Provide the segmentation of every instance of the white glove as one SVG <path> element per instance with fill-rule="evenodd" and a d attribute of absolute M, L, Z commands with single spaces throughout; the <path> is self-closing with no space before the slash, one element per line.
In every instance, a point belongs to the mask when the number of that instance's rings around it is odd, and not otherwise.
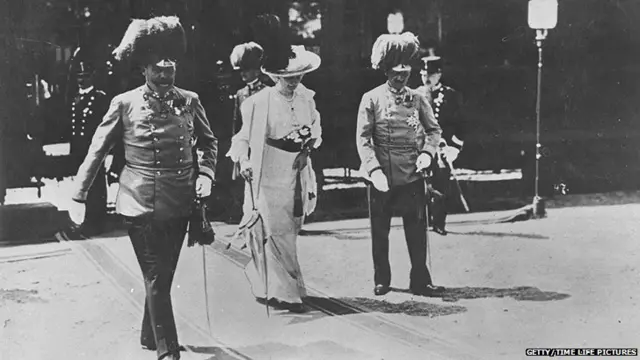
<path fill-rule="evenodd" d="M 209 196 L 211 193 L 212 186 L 213 184 L 212 179 L 205 175 L 199 175 L 196 181 L 196 195 L 201 198 Z"/>
<path fill-rule="evenodd" d="M 371 174 L 371 180 L 373 184 L 374 187 L 379 191 L 383 192 L 387 192 L 389 189 L 388 181 L 382 170 L 378 169 Z"/>
<path fill-rule="evenodd" d="M 431 164 L 432 158 L 429 154 L 423 153 L 422 153 L 418 156 L 416 164 L 417 170 L 416 172 L 420 172 L 427 169 Z"/>
<path fill-rule="evenodd" d="M 86 207 L 84 203 L 80 203 L 75 201 L 70 201 L 70 205 L 68 210 L 70 218 L 72 222 L 79 226 L 84 222 L 85 218 L 86 211 Z"/>
<path fill-rule="evenodd" d="M 456 148 L 451 146 L 448 146 L 442 149 L 442 153 L 447 161 L 452 164 L 458 157 L 458 156 L 460 152 L 461 151 Z"/>
<path fill-rule="evenodd" d="M 249 160 L 245 160 L 240 162 L 240 172 L 244 179 L 248 181 L 252 181 L 253 175 L 251 164 Z"/>

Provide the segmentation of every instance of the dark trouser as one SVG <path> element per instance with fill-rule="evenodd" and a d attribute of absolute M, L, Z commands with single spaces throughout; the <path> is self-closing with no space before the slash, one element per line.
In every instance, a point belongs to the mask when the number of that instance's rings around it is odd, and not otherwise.
<path fill-rule="evenodd" d="M 83 224 L 83 229 L 90 233 L 99 233 L 103 231 L 105 226 L 107 210 L 107 195 L 106 172 L 102 166 L 88 192 L 86 202 L 86 215 Z"/>
<path fill-rule="evenodd" d="M 410 277 L 410 289 L 417 289 L 433 283 L 426 262 L 427 251 L 426 242 L 426 204 L 424 182 L 420 180 L 406 185 L 395 187 L 386 192 L 380 192 L 372 186 L 368 187 L 369 210 L 371 225 L 375 284 L 389 286 L 391 281 L 391 273 L 389 261 L 389 236 L 390 226 L 393 210 L 400 210 L 403 218 L 404 231 L 412 267 Z"/>
<path fill-rule="evenodd" d="M 179 357 L 179 346 L 176 327 L 172 307 L 170 292 L 181 249 L 185 238 L 188 221 L 186 218 L 181 218 L 161 221 L 131 219 L 131 226 L 129 230 L 129 235 L 144 277 L 146 296 L 141 335 L 141 344 L 152 347 L 156 345 L 158 358 L 170 352 Z"/>
<path fill-rule="evenodd" d="M 444 230 L 446 225 L 446 218 L 448 213 L 448 209 L 451 205 L 453 197 L 451 182 L 451 172 L 449 168 L 441 168 L 437 167 L 434 167 L 431 182 L 432 187 L 442 195 L 432 195 L 429 202 L 430 224 L 433 226 Z"/>

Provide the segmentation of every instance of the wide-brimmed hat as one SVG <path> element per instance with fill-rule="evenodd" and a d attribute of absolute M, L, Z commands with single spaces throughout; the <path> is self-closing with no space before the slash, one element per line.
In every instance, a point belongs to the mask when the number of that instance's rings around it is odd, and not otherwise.
<path fill-rule="evenodd" d="M 301 45 L 294 46 L 291 41 L 291 36 L 289 28 L 284 26 L 277 15 L 271 14 L 260 15 L 253 23 L 254 35 L 256 42 L 263 46 L 264 52 L 262 63 L 262 71 L 269 76 L 278 77 L 288 77 L 301 75 L 315 70 L 321 65 L 321 58 L 316 54 L 307 50 Z"/>
<path fill-rule="evenodd" d="M 139 19 L 134 19 L 129 26 L 124 35 L 119 46 L 112 52 L 116 60 L 128 60 L 138 65 L 145 66 L 155 62 L 157 66 L 166 67 L 175 66 L 176 62 L 182 59 L 186 51 L 186 34 L 177 16 L 162 16 L 152 18 L 147 20 Z"/>
<path fill-rule="evenodd" d="M 291 47 L 294 57 L 289 59 L 289 62 L 287 68 L 276 70 L 268 70 L 263 67 L 262 71 L 269 76 L 282 77 L 290 77 L 302 75 L 318 69 L 321 64 L 321 58 L 316 54 L 310 51 L 306 50 L 304 46 L 300 45 L 296 45 Z"/>
<path fill-rule="evenodd" d="M 431 55 L 433 56 L 428 56 L 421 58 L 422 63 L 423 61 L 423 66 L 421 70 L 421 74 L 433 74 L 441 71 L 443 66 L 443 61 L 441 57 Z"/>
<path fill-rule="evenodd" d="M 407 71 L 411 70 L 411 65 L 417 57 L 419 49 L 419 40 L 412 32 L 406 32 L 401 34 L 384 34 L 378 37 L 372 48 L 371 59 L 372 69 L 380 69 L 386 72 L 390 70 L 401 71 Z"/>

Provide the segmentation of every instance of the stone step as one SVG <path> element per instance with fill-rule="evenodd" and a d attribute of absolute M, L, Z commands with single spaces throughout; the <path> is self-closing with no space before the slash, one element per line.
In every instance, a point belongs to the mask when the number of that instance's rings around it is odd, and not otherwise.
<path fill-rule="evenodd" d="M 68 216 L 66 212 L 61 212 L 57 207 L 50 203 L 46 202 L 40 202 L 38 203 L 18 204 L 4 205 L 0 206 L 0 242 L 3 244 L 16 244 L 40 242 L 56 241 L 54 237 L 55 233 L 63 228 L 65 220 Z"/>

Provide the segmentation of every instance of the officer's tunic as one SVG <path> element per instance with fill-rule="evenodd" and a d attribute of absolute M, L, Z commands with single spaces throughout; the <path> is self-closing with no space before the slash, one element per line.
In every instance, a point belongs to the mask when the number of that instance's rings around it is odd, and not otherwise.
<path fill-rule="evenodd" d="M 442 136 L 440 149 L 446 146 L 451 146 L 460 150 L 462 149 L 466 135 L 466 126 L 461 112 L 462 106 L 462 98 L 460 94 L 452 88 L 440 83 L 430 91 L 424 86 L 418 87 L 417 91 L 427 96 L 434 110 L 434 114 L 442 129 Z M 432 195 L 433 200 L 430 204 L 430 212 L 433 226 L 444 231 L 446 224 L 446 219 L 449 208 L 455 206 L 454 197 L 454 190 L 450 183 L 451 173 L 451 169 L 448 163 L 443 159 L 442 154 L 439 153 L 431 167 L 432 175 L 432 187 L 443 196 Z"/>
<path fill-rule="evenodd" d="M 381 192 L 371 186 L 367 187 L 372 237 L 372 248 L 374 268 L 374 281 L 376 285 L 390 286 L 391 272 L 388 253 L 390 224 L 393 213 L 392 209 L 397 206 L 402 212 L 404 229 L 411 262 L 410 287 L 412 291 L 421 291 L 425 286 L 432 285 L 432 279 L 426 264 L 426 235 L 425 196 L 424 183 L 416 165 L 419 154 L 424 152 L 434 156 L 440 139 L 441 131 L 426 97 L 414 90 L 405 87 L 398 92 L 386 83 L 364 94 L 360 104 L 357 121 L 357 147 L 362 163 L 362 171 L 368 176 L 380 168 L 388 180 L 389 192 Z"/>
<path fill-rule="evenodd" d="M 92 87 L 85 90 L 80 89 L 71 106 L 71 132 L 70 151 L 73 169 L 77 170 L 87 154 L 93 136 L 102 119 L 102 117 L 108 108 L 109 102 L 106 94 L 102 91 Z"/>
<path fill-rule="evenodd" d="M 116 202 L 116 212 L 129 217 L 150 216 L 156 220 L 184 217 L 188 217 L 195 194 L 194 183 L 197 176 L 194 166 L 198 165 L 200 173 L 214 179 L 217 151 L 217 139 L 211 130 L 203 108 L 196 93 L 174 87 L 169 91 L 164 99 L 158 99 L 146 84 L 140 87 L 115 97 L 94 136 L 87 156 L 78 172 L 78 188 L 73 199 L 84 202 L 87 195 L 87 191 L 105 157 L 119 137 L 124 141 L 125 166 L 120 176 L 120 184 Z M 200 162 L 194 158 L 194 146 L 203 152 Z"/>
<path fill-rule="evenodd" d="M 255 81 L 238 90 L 235 95 L 235 101 L 233 123 L 233 136 L 240 130 L 242 126 L 241 105 L 246 99 L 255 94 L 266 87 L 267 85 L 263 83 L 260 79 L 256 79 Z"/>
<path fill-rule="evenodd" d="M 426 97 L 415 90 L 406 87 L 401 95 L 386 83 L 364 94 L 359 107 L 357 122 L 357 148 L 361 159 L 363 172 L 367 175 L 380 168 L 387 177 L 390 187 L 404 185 L 421 179 L 421 175 L 416 172 L 416 161 L 419 154 L 424 152 L 435 156 L 440 138 L 440 128 Z"/>
<path fill-rule="evenodd" d="M 435 117 L 438 121 L 442 129 L 442 138 L 446 143 L 447 146 L 452 146 L 461 150 L 466 134 L 466 128 L 462 114 L 462 96 L 454 89 L 441 83 L 429 92 L 425 85 L 415 89 L 429 98 Z"/>

